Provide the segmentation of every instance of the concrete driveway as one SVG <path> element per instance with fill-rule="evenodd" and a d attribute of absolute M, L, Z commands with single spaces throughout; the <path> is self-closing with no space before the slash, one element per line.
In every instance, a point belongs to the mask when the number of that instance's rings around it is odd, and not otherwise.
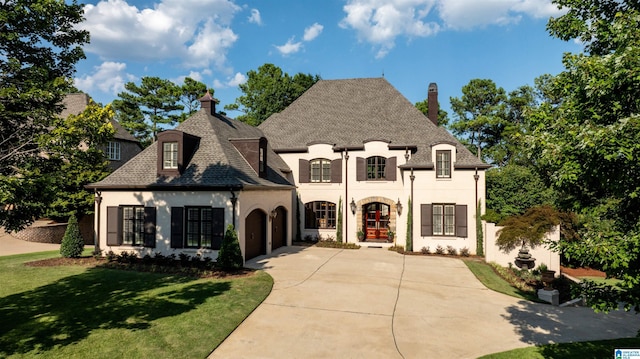
<path fill-rule="evenodd" d="M 365 248 L 358 250 L 343 250 L 309 247 L 284 247 L 267 256 L 262 256 L 248 262 L 246 266 L 266 270 L 274 279 L 274 289 L 265 301 L 211 354 L 210 358 L 475 358 L 487 354 L 536 344 L 632 337 L 640 327 L 640 318 L 633 313 L 617 312 L 598 315 L 588 308 L 572 307 L 562 308 L 527 302 L 487 290 L 459 259 L 431 256 L 403 256 L 385 249 Z"/>

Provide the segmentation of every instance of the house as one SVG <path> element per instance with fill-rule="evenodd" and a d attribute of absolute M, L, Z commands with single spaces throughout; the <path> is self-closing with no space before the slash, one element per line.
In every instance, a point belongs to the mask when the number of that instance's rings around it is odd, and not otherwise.
<path fill-rule="evenodd" d="M 154 143 L 103 180 L 87 187 L 96 191 L 96 234 L 100 249 L 117 253 L 134 251 L 140 256 L 157 253 L 168 255 L 183 253 L 216 259 L 226 227 L 232 223 L 237 230 L 245 259 L 268 253 L 282 245 L 291 245 L 292 204 L 295 189 L 288 166 L 271 148 L 267 140 L 259 129 L 215 112 L 216 100 L 208 94 L 201 99 L 201 109 L 173 130 L 161 132 Z"/>
<path fill-rule="evenodd" d="M 109 161 L 109 169 L 115 170 L 142 151 L 142 147 L 139 141 L 126 130 L 114 119 L 109 120 L 115 131 L 113 139 L 106 144 L 103 149 L 105 156 Z M 70 115 L 77 115 L 83 112 L 89 104 L 89 96 L 84 93 L 67 94 L 63 100 L 63 110 L 59 117 L 66 118 Z"/>
<path fill-rule="evenodd" d="M 88 187 L 96 191 L 96 231 L 100 249 L 117 252 L 133 251 L 141 256 L 158 252 L 166 255 L 184 253 L 216 258 L 225 227 L 230 223 L 235 226 L 245 260 L 290 244 L 299 232 L 301 237 L 336 237 L 337 228 L 342 224 L 344 241 L 380 245 L 404 244 L 408 236 L 413 238 L 413 249 L 444 247 L 467 248 L 474 254 L 476 246 L 475 204 L 485 202 L 485 171 L 489 166 L 477 158 L 443 128 L 437 126 L 437 85 L 431 84 L 428 89 L 429 117 L 425 116 L 383 78 L 319 81 L 281 113 L 272 114 L 258 129 L 215 112 L 216 101 L 208 94 L 201 99 L 201 109 L 173 130 L 161 132 L 156 142 L 103 180 Z M 413 227 L 406 227 L 412 211 Z M 361 231 L 364 236 L 360 240 L 356 234 Z"/>
<path fill-rule="evenodd" d="M 362 243 L 395 242 L 404 246 L 408 234 L 412 238 L 413 250 L 419 251 L 425 246 L 432 252 L 439 246 L 446 248 L 451 245 L 458 250 L 466 247 L 473 254 L 476 249 L 476 203 L 485 203 L 485 170 L 490 167 L 476 157 L 445 129 L 437 126 L 438 101 L 436 83 L 428 86 L 429 117 L 420 112 L 383 77 L 339 80 L 321 80 L 280 113 L 274 114 L 259 126 L 274 150 L 292 170 L 301 206 L 301 225 L 302 237 L 311 236 L 335 237 L 339 219 L 337 206 L 342 202 L 344 241 Z M 407 228 L 410 202 L 412 206 L 412 228 Z M 356 232 L 362 232 L 364 239 L 357 239 Z"/>

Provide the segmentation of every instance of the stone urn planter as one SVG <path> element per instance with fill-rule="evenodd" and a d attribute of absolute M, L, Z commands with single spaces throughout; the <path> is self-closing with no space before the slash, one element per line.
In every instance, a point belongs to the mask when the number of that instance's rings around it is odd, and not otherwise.
<path fill-rule="evenodd" d="M 543 282 L 545 291 L 546 290 L 553 290 L 552 285 L 553 280 L 554 282 L 555 276 L 555 271 L 551 270 L 543 270 L 541 274 L 541 281 Z"/>

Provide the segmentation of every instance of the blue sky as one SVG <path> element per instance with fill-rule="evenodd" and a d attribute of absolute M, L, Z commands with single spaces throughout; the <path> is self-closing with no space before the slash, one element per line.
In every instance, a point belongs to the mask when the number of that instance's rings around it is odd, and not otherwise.
<path fill-rule="evenodd" d="M 84 28 L 90 31 L 92 40 L 85 48 L 87 59 L 78 64 L 75 85 L 103 104 L 111 102 L 129 81 L 138 82 L 145 76 L 156 76 L 180 83 L 186 75 L 212 86 L 223 107 L 241 95 L 237 85 L 246 80 L 246 73 L 266 63 L 273 63 L 291 75 L 301 72 L 320 75 L 324 79 L 335 79 L 383 76 L 413 103 L 426 99 L 428 83 L 438 83 L 440 105 L 450 113 L 449 97 L 461 97 L 461 88 L 473 78 L 491 79 L 508 92 L 526 84 L 533 85 L 533 79 L 545 73 L 556 74 L 562 71 L 562 53 L 582 51 L 580 44 L 551 38 L 545 29 L 548 18 L 562 14 L 549 0 L 202 0 L 165 0 L 147 1 L 104 0 L 86 2 Z"/>

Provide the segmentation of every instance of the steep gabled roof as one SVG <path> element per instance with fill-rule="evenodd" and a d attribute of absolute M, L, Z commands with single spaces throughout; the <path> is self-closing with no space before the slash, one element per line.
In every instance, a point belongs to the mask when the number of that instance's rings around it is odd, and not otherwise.
<path fill-rule="evenodd" d="M 63 110 L 60 114 L 60 118 L 65 118 L 71 115 L 77 115 L 83 112 L 89 104 L 89 96 L 84 93 L 73 93 L 71 94 L 67 94 L 63 100 Z M 139 143 L 137 139 L 126 130 L 114 119 L 109 119 L 109 121 L 114 128 L 115 131 L 114 136 L 115 139 Z"/>
<path fill-rule="evenodd" d="M 218 114 L 212 115 L 202 108 L 175 129 L 199 138 L 199 143 L 192 157 L 181 174 L 171 177 L 157 175 L 158 143 L 154 143 L 103 180 L 86 187 L 101 189 L 125 189 L 129 188 L 150 189 L 191 189 L 196 190 L 238 188 L 248 189 L 253 188 L 291 188 L 292 184 L 287 180 L 290 170 L 284 161 L 268 146 L 267 151 L 267 178 L 261 178 L 229 140 L 241 138 L 259 138 L 265 135 L 257 128 Z"/>
<path fill-rule="evenodd" d="M 457 167 L 472 167 L 485 168 L 489 166 L 479 160 L 453 136 L 443 128 L 435 125 L 400 93 L 385 78 L 361 78 L 340 80 L 320 80 L 284 110 L 271 116 L 258 127 L 265 133 L 276 152 L 298 151 L 313 143 L 329 143 L 338 148 L 362 148 L 364 143 L 374 139 L 389 142 L 390 146 L 397 148 L 407 147 L 416 149 L 408 165 L 416 167 L 429 168 L 433 166 L 430 147 L 439 143 L 454 143 L 457 150 Z"/>

